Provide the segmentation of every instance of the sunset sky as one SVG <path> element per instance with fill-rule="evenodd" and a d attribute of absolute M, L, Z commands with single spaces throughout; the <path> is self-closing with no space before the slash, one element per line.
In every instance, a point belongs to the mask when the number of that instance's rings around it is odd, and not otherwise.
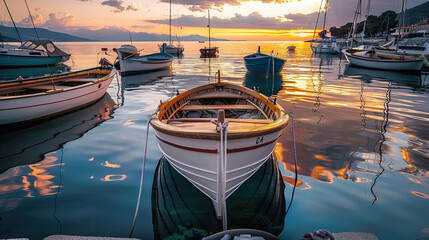
<path fill-rule="evenodd" d="M 180 36 L 194 34 L 207 36 L 207 10 L 210 9 L 212 31 L 213 37 L 235 40 L 298 40 L 311 38 L 321 0 L 216 0 L 212 1 L 204 0 L 172 0 L 172 10 L 173 34 Z M 107 28 L 112 30 L 123 29 L 133 32 L 143 32 L 161 34 L 168 34 L 169 0 L 27 0 L 35 22 L 36 26 L 71 34 L 80 29 L 89 29 L 93 30 Z M 330 0 L 328 10 L 327 25 L 338 27 L 352 20 L 357 0 Z M 14 19 L 18 26 L 25 27 L 31 27 L 24 0 L 6 0 Z M 386 10 L 400 11 L 402 0 L 378 0 L 372 2 L 370 13 L 377 15 Z M 0 18 L 3 25 L 11 26 L 10 19 L 4 4 L 0 0 Z M 408 0 L 408 8 L 414 7 L 428 0 Z M 367 0 L 363 0 L 363 12 L 365 12 Z"/>

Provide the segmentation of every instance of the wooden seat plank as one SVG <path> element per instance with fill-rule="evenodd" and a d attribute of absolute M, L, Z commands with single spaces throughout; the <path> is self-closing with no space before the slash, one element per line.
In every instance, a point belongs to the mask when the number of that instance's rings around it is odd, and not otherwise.
<path fill-rule="evenodd" d="M 226 118 L 225 120 L 229 122 L 245 123 L 264 124 L 269 124 L 274 122 L 274 120 L 268 119 L 242 119 Z M 176 119 L 162 120 L 165 122 L 163 123 L 180 122 L 209 122 L 212 120 L 217 120 L 214 118 L 174 118 Z"/>
<path fill-rule="evenodd" d="M 241 95 L 236 93 L 219 91 L 213 91 L 209 92 L 201 93 L 200 94 L 193 96 L 190 97 L 190 100 L 204 99 L 209 98 L 235 98 L 242 99 L 246 99 L 250 96 L 245 95 Z"/>
<path fill-rule="evenodd" d="M 187 105 L 180 109 L 186 111 L 190 111 L 209 110 L 217 110 L 221 109 L 228 110 L 256 110 L 257 108 L 251 105 Z"/>

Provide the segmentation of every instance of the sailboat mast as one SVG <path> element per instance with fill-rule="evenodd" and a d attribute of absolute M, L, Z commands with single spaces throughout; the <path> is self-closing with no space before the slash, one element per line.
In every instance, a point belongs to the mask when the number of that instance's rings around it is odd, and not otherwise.
<path fill-rule="evenodd" d="M 313 34 L 312 40 L 310 46 L 311 47 L 313 46 L 313 42 L 315 37 L 315 34 L 316 32 L 319 19 L 322 6 L 323 0 L 321 0 L 321 1 L 318 14 L 315 27 Z"/>
<path fill-rule="evenodd" d="M 405 24 L 405 14 L 406 4 L 406 0 L 403 0 L 401 15 L 400 27 L 399 32 L 399 39 L 403 38 L 402 37 L 403 28 Z M 397 46 L 399 45 L 397 42 Z"/>
<path fill-rule="evenodd" d="M 362 34 L 363 34 L 362 39 L 362 43 L 363 41 L 363 39 L 365 35 L 366 26 L 369 14 L 370 8 L 371 0 L 368 0 L 368 3 L 366 12 L 364 24 Z"/>
<path fill-rule="evenodd" d="M 3 0 L 4 3 L 6 7 L 8 13 L 14 26 L 17 33 L 19 39 L 22 45 L 22 40 L 16 25 L 12 16 L 9 10 L 8 6 L 6 2 L 6 0 Z"/>
<path fill-rule="evenodd" d="M 353 48 L 353 44 L 355 35 L 356 34 L 357 26 L 358 16 L 362 13 L 360 12 L 361 6 L 361 4 L 362 0 L 359 0 L 356 8 L 353 24 L 353 26 L 351 40 L 350 48 Z"/>
<path fill-rule="evenodd" d="M 210 52 L 211 44 L 211 35 L 210 31 L 211 33 L 210 28 L 210 12 L 208 9 L 208 22 L 209 36 L 209 50 Z"/>
<path fill-rule="evenodd" d="M 27 0 L 25 0 L 25 2 L 29 15 L 33 25 L 34 30 L 36 34 L 37 38 L 38 39 L 40 40 L 38 33 L 33 20 L 30 10 L 27 3 Z"/>
<path fill-rule="evenodd" d="M 171 34 L 171 12 L 172 14 L 171 9 L 171 0 L 170 0 L 170 4 L 169 19 L 169 44 L 172 45 Z"/>
<path fill-rule="evenodd" d="M 324 18 L 323 27 L 323 31 L 325 31 L 326 21 L 327 16 L 328 4 L 328 0 L 326 0 L 325 7 L 324 11 L 325 10 Z M 325 38 L 323 38 L 322 41 L 323 43 L 325 40 Z"/>

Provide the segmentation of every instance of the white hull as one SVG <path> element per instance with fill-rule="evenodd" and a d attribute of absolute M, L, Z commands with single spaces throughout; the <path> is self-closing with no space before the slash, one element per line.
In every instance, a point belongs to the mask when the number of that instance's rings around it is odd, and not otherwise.
<path fill-rule="evenodd" d="M 225 192 L 225 199 L 229 197 L 238 187 L 255 173 L 259 168 L 269 157 L 273 151 L 280 131 L 263 136 L 237 139 L 227 141 L 226 180 L 226 184 L 225 189 L 218 189 L 221 184 L 218 180 L 218 164 L 220 156 L 220 140 L 205 140 L 171 136 L 155 130 L 160 149 L 171 165 L 197 188 L 212 200 L 216 208 L 219 202 L 219 192 Z M 257 141 L 263 137 L 263 142 Z M 219 213 L 220 209 L 215 210 Z"/>
<path fill-rule="evenodd" d="M 88 104 L 94 102 L 99 99 L 106 93 L 107 89 L 113 78 L 114 74 L 112 74 L 107 80 L 95 83 L 89 83 L 84 86 L 79 86 L 62 91 L 54 91 L 49 94 L 40 94 L 28 95 L 24 97 L 6 97 L 0 98 L 0 124 L 8 124 L 21 122 L 38 119 L 66 112 Z"/>
<path fill-rule="evenodd" d="M 342 50 L 347 60 L 350 64 L 362 67 L 369 68 L 385 70 L 404 71 L 420 71 L 423 65 L 423 60 L 412 60 L 414 61 L 406 60 L 393 60 L 374 58 L 367 57 L 361 56 L 357 56 L 346 51 L 348 50 Z"/>
<path fill-rule="evenodd" d="M 313 53 L 332 54 L 338 54 L 339 52 L 337 47 L 335 46 L 337 45 L 325 44 L 319 44 L 319 45 L 311 47 Z"/>
<path fill-rule="evenodd" d="M 166 46 L 165 51 L 167 53 L 174 55 L 179 55 L 183 53 L 184 49 L 183 47 L 179 46 L 175 47 L 177 46 Z M 161 51 L 162 51 L 161 47 L 160 50 Z"/>
<path fill-rule="evenodd" d="M 120 61 L 119 59 L 121 72 L 138 72 L 151 71 L 169 68 L 171 66 L 172 62 L 172 61 L 161 62 L 157 62 L 155 63 L 142 61 L 134 60 L 121 59 Z"/>

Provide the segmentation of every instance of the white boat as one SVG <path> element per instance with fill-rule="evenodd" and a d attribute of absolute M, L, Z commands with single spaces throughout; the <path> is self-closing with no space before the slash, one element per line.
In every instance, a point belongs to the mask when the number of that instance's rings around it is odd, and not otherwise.
<path fill-rule="evenodd" d="M 125 48 L 123 44 L 120 49 L 115 49 L 118 55 L 118 61 L 119 63 L 121 76 L 140 73 L 145 72 L 155 71 L 157 70 L 166 69 L 170 67 L 174 59 L 173 55 L 163 52 L 146 55 L 138 56 L 137 51 L 134 54 L 131 50 L 130 45 L 125 46 Z M 163 48 L 165 44 L 164 42 Z"/>
<path fill-rule="evenodd" d="M 161 104 L 155 118 L 150 121 L 151 126 L 155 129 L 155 134 L 161 151 L 171 165 L 197 188 L 212 200 L 218 218 L 222 218 L 225 208 L 225 200 L 244 182 L 253 175 L 272 153 L 283 128 L 288 124 L 289 118 L 283 111 L 282 107 L 270 101 L 266 96 L 242 86 L 218 82 L 197 87 L 180 94 L 167 102 Z"/>
<path fill-rule="evenodd" d="M 179 55 L 183 54 L 184 49 L 183 45 L 181 45 L 179 41 L 177 45 L 175 45 L 173 44 L 171 30 L 171 0 L 170 1 L 170 6 L 169 25 L 169 37 L 168 44 L 164 43 L 165 44 L 166 44 L 165 48 L 165 52 L 174 55 Z M 159 45 L 159 48 L 161 52 L 162 50 L 162 45 Z"/>
<path fill-rule="evenodd" d="M 390 57 L 383 55 L 378 55 L 376 51 L 359 51 L 352 49 L 344 49 L 342 52 L 345 56 L 347 60 L 350 64 L 362 67 L 369 68 L 386 70 L 401 71 L 421 71 L 424 61 L 420 58 L 412 57 L 403 57 L 399 58 L 395 57 Z"/>
<path fill-rule="evenodd" d="M 39 120 L 62 114 L 91 104 L 103 97 L 116 72 L 113 68 L 98 67 L 89 69 L 50 76 L 5 82 L 0 82 L 0 125 L 13 124 Z"/>
<path fill-rule="evenodd" d="M 314 54 L 337 54 L 339 53 L 339 49 L 336 43 L 336 39 L 334 37 L 330 37 L 326 36 L 327 32 L 325 29 L 326 20 L 328 7 L 328 0 L 321 0 L 321 4 L 319 10 L 315 28 L 314 30 L 313 37 L 313 38 L 310 46 Z M 324 12 L 325 12 L 324 16 L 324 20 L 323 29 L 319 34 L 322 40 L 320 44 L 313 46 L 314 39 L 320 14 L 322 10 L 322 3 L 325 2 Z"/>
<path fill-rule="evenodd" d="M 70 54 L 63 51 L 56 46 L 49 40 L 28 40 L 18 48 L 6 47 L 0 49 L 0 67 L 21 67 L 38 66 L 42 66 L 53 65 L 65 62 L 70 59 Z"/>

